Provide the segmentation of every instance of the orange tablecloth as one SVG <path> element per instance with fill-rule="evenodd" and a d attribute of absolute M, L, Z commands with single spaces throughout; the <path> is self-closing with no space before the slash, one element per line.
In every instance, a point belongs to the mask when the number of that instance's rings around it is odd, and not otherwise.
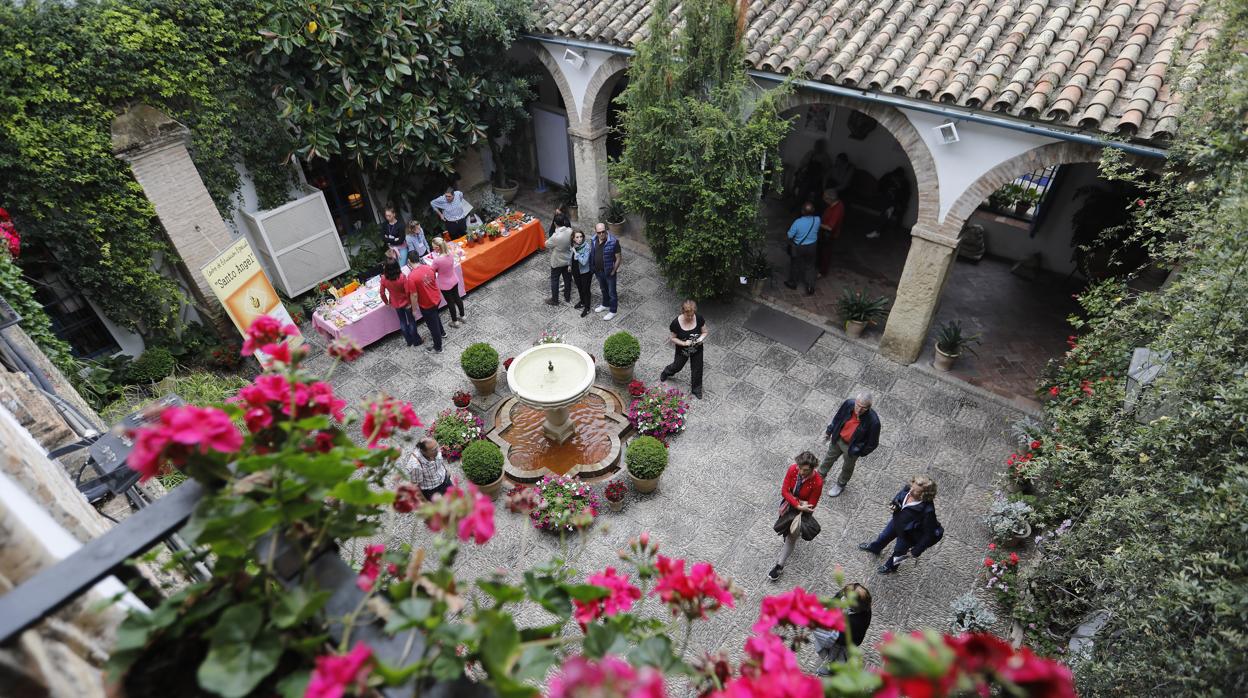
<path fill-rule="evenodd" d="M 469 291 L 483 284 L 504 271 L 523 260 L 536 251 L 544 249 L 546 238 L 541 222 L 534 219 L 506 237 L 501 237 L 472 245 L 464 245 L 463 249 L 465 256 L 461 264 L 465 289 Z"/>

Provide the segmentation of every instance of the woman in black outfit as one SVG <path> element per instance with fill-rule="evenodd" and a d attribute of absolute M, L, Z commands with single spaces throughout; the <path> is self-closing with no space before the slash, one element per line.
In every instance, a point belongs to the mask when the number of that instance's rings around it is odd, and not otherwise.
<path fill-rule="evenodd" d="M 815 646 L 824 665 L 818 671 L 818 675 L 828 675 L 832 672 L 826 667 L 829 662 L 845 662 L 848 654 L 847 642 L 857 647 L 861 645 L 872 619 L 871 596 L 866 587 L 855 582 L 844 586 L 838 594 L 836 598 L 848 598 L 851 604 L 845 609 L 846 631 L 815 629 L 812 634 Z"/>
<path fill-rule="evenodd" d="M 692 300 L 685 300 L 681 307 L 681 313 L 669 326 L 671 343 L 675 346 L 674 361 L 662 370 L 660 381 L 665 381 L 682 370 L 687 362 L 691 362 L 691 392 L 697 399 L 702 399 L 703 359 L 703 345 L 708 333 L 704 318 L 696 312 L 696 303 Z"/>

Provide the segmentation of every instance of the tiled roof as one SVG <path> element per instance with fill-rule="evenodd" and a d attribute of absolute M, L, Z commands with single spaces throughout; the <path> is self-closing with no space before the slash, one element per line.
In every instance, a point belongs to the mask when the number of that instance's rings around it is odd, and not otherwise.
<path fill-rule="evenodd" d="M 782 74 L 803 71 L 816 81 L 994 112 L 1064 127 L 1127 135 L 1148 141 L 1173 135 L 1181 109 L 1179 95 L 1189 89 L 1216 27 L 1200 14 L 1201 0 L 753 0 L 749 4 L 744 35 L 748 61 L 755 69 Z M 651 5 L 648 0 L 537 0 L 539 33 L 628 47 L 635 46 L 645 35 Z"/>

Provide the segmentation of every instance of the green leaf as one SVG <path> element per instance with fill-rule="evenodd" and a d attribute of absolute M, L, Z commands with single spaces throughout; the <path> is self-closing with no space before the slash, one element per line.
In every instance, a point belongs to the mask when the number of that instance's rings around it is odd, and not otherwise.
<path fill-rule="evenodd" d="M 510 616 L 493 611 L 485 611 L 478 620 L 482 634 L 480 653 L 482 664 L 492 676 L 504 676 L 508 674 L 512 665 L 520 654 L 520 635 Z"/>
<path fill-rule="evenodd" d="M 628 643 L 626 638 L 610 626 L 597 623 L 587 625 L 583 647 L 584 654 L 592 658 L 600 658 L 607 654 L 621 654 L 627 649 Z"/>
<path fill-rule="evenodd" d="M 241 698 L 250 694 L 276 667 L 282 652 L 281 638 L 270 627 L 258 635 L 265 616 L 257 603 L 246 603 L 229 608 L 206 635 L 211 642 L 208 654 L 200 665 L 196 676 L 201 688 L 226 698 Z"/>
<path fill-rule="evenodd" d="M 385 632 L 393 634 L 404 630 L 422 625 L 425 620 L 429 618 L 433 608 L 433 600 L 426 598 L 418 598 L 414 599 L 408 598 L 398 603 L 395 607 L 395 613 L 385 626 Z"/>
<path fill-rule="evenodd" d="M 688 667 L 674 651 L 672 640 L 663 634 L 645 639 L 628 653 L 629 661 L 635 665 L 655 667 L 665 674 L 680 673 L 688 673 Z"/>
<path fill-rule="evenodd" d="M 531 681 L 538 682 L 545 678 L 551 667 L 558 663 L 559 659 L 549 647 L 526 647 L 516 664 L 516 670 L 513 675 L 517 681 Z"/>
<path fill-rule="evenodd" d="M 307 671 L 300 671 L 289 675 L 282 679 L 276 686 L 278 693 L 284 698 L 302 698 L 304 695 L 311 677 L 311 672 Z"/>
<path fill-rule="evenodd" d="M 285 462 L 286 468 L 309 481 L 319 484 L 330 485 L 341 482 L 355 472 L 354 464 L 343 461 L 342 457 L 329 454 L 313 458 L 303 457 L 288 458 Z"/>
<path fill-rule="evenodd" d="M 600 586 L 585 584 L 577 584 L 575 585 L 564 585 L 565 590 L 574 600 L 585 602 L 593 601 L 607 597 L 610 593 L 609 589 Z"/>
<path fill-rule="evenodd" d="M 500 606 L 506 603 L 523 601 L 525 597 L 524 590 L 520 587 L 500 582 L 496 582 L 488 580 L 479 580 L 476 585 L 488 595 L 496 600 Z"/>
<path fill-rule="evenodd" d="M 372 490 L 366 480 L 355 479 L 340 483 L 331 489 L 328 494 L 348 504 L 365 505 L 382 505 L 392 503 L 395 497 L 394 492 Z"/>
<path fill-rule="evenodd" d="M 278 596 L 276 603 L 271 607 L 272 619 L 275 626 L 281 629 L 290 628 L 309 619 L 320 611 L 332 594 L 328 591 L 310 591 L 307 587 L 297 586 Z"/>

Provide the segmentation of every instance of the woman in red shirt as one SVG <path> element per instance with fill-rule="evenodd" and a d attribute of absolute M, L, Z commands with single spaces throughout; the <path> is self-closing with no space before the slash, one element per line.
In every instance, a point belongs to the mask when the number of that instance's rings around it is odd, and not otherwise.
<path fill-rule="evenodd" d="M 784 539 L 784 544 L 777 562 L 767 576 L 773 581 L 778 580 L 800 536 L 800 523 L 803 517 L 813 511 L 822 494 L 823 479 L 816 470 L 818 462 L 814 455 L 807 451 L 798 455 L 795 463 L 791 465 L 785 476 L 781 492 L 783 499 L 779 512 L 782 517 L 794 508 L 799 514 L 794 520 L 798 522 L 798 530 L 791 532 L 786 528 L 781 534 Z"/>
<path fill-rule="evenodd" d="M 396 260 L 390 259 L 385 263 L 380 283 L 379 295 L 382 301 L 394 309 L 398 316 L 401 331 L 408 347 L 420 346 L 422 342 L 410 304 L 410 298 L 406 289 L 406 278 Z"/>

